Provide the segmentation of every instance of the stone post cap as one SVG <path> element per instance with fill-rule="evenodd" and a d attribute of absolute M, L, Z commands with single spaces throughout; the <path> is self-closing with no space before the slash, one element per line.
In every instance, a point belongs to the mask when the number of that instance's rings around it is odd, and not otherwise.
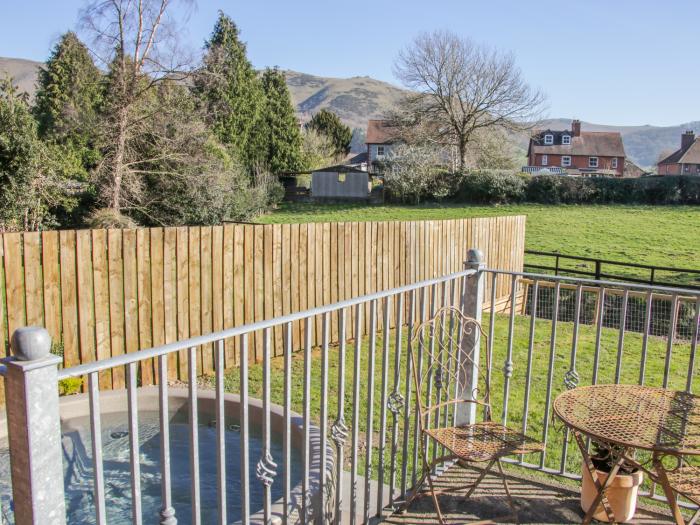
<path fill-rule="evenodd" d="M 16 329 L 12 335 L 11 342 L 12 353 L 18 361 L 32 361 L 44 358 L 50 354 L 51 348 L 51 337 L 46 329 L 42 327 L 29 326 L 31 327 L 23 327 Z"/>
<path fill-rule="evenodd" d="M 473 248 L 468 250 L 467 258 L 467 262 L 472 263 L 484 263 L 484 256 L 482 251 L 478 249 Z"/>

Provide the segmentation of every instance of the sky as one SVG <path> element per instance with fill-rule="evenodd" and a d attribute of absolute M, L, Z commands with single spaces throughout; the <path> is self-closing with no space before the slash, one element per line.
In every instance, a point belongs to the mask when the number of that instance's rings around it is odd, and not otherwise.
<path fill-rule="evenodd" d="M 354 0 L 350 2 L 312 0 L 199 0 L 194 7 L 178 8 L 178 15 L 186 16 L 181 39 L 193 49 L 199 50 L 211 31 L 220 8 L 236 21 L 248 46 L 249 57 L 256 67 L 274 66 L 324 76 L 345 77 L 368 76 L 396 84 L 391 68 L 398 51 L 423 31 L 445 29 L 506 52 L 513 52 L 527 82 L 547 93 L 546 117 L 577 118 L 594 123 L 617 125 L 675 125 L 700 119 L 700 30 L 700 0 L 394 0 Z M 0 56 L 45 61 L 59 34 L 76 27 L 79 11 L 85 0 L 0 0 Z"/>

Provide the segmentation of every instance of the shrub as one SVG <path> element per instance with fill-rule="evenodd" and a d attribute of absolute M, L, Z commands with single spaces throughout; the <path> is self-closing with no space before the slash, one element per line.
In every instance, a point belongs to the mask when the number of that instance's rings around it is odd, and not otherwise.
<path fill-rule="evenodd" d="M 461 180 L 457 196 L 459 200 L 483 204 L 503 204 L 520 202 L 524 200 L 525 196 L 526 178 L 509 171 L 493 170 L 479 170 L 465 175 Z"/>

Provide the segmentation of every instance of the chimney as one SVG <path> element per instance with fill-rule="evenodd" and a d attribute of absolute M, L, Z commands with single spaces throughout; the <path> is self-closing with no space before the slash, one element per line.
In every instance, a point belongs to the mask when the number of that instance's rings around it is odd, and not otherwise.
<path fill-rule="evenodd" d="M 581 124 L 580 120 L 576 119 L 572 121 L 572 133 L 574 137 L 579 137 L 581 133 Z"/>
<path fill-rule="evenodd" d="M 691 130 L 687 130 L 682 134 L 681 139 L 681 150 L 685 150 L 692 145 L 695 140 L 695 135 L 693 131 Z"/>

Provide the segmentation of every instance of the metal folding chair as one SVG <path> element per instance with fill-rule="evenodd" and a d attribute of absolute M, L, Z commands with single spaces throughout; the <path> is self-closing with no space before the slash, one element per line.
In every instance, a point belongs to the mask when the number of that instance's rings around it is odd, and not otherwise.
<path fill-rule="evenodd" d="M 421 439 L 420 450 L 423 472 L 411 496 L 405 503 L 405 508 L 419 495 L 421 486 L 427 480 L 440 524 L 445 524 L 438 496 L 443 493 L 467 490 L 465 499 L 470 497 L 495 464 L 497 467 L 510 507 L 517 521 L 517 513 L 501 463 L 501 458 L 512 455 L 542 452 L 543 444 L 492 420 L 490 401 L 491 356 L 487 352 L 481 363 L 474 359 L 470 348 L 487 338 L 481 326 L 475 319 L 464 316 L 458 308 L 448 306 L 439 309 L 433 317 L 420 325 L 412 337 L 409 351 L 417 400 L 419 428 Z M 469 485 L 438 490 L 435 486 L 435 470 L 437 466 L 455 462 L 476 467 L 480 471 L 475 481 Z M 458 424 L 460 410 L 469 409 L 469 403 L 482 408 L 484 420 Z M 484 384 L 482 391 L 478 387 L 469 392 L 470 386 Z M 474 464 L 486 464 L 485 468 Z"/>

